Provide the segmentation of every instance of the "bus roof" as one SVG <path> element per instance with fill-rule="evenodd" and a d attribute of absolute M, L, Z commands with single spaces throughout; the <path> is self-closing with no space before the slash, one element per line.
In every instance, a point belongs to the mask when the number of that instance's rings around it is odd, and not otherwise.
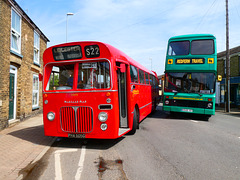
<path fill-rule="evenodd" d="M 155 73 L 154 73 L 143 66 L 139 63 L 134 60 L 123 52 L 109 44 L 101 42 L 95 41 L 80 41 L 76 42 L 73 42 L 60 44 L 47 48 L 44 53 L 44 64 L 46 64 L 50 62 L 55 62 L 53 58 L 54 57 L 47 58 L 45 57 L 50 55 L 48 54 L 52 54 L 52 49 L 56 47 L 63 47 L 67 46 L 80 45 L 83 50 L 85 46 L 92 45 L 99 45 L 99 47 L 104 47 L 106 48 L 108 52 L 104 53 L 105 56 L 113 57 L 114 60 L 119 62 L 124 61 L 139 68 L 144 71 L 155 76 L 156 76 Z M 106 57 L 100 56 L 100 57 L 97 58 L 108 58 Z M 84 60 L 86 60 L 85 57 Z M 101 55 L 101 53 L 99 54 Z"/>
<path fill-rule="evenodd" d="M 207 38 L 216 39 L 215 36 L 214 36 L 211 34 L 187 34 L 189 35 L 185 35 L 175 36 L 170 38 L 169 41 L 184 39 L 197 38 L 202 39 L 203 38 Z"/>
<path fill-rule="evenodd" d="M 103 44 L 108 48 L 111 54 L 111 56 L 115 57 L 117 60 L 119 57 L 119 55 L 123 57 L 121 59 L 123 58 L 124 59 L 130 64 L 131 64 L 147 72 L 156 76 L 154 72 L 153 74 L 153 72 L 149 70 L 145 67 L 136 61 L 134 60 L 123 52 L 112 46 L 108 44 L 104 43 L 101 44 Z"/>

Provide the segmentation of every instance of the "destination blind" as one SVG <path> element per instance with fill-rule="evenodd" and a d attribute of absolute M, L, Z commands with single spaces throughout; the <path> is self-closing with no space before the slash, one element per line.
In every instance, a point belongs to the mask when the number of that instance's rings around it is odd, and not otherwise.
<path fill-rule="evenodd" d="M 203 58 L 188 58 L 184 59 L 176 59 L 175 62 L 177 64 L 204 64 L 205 63 L 205 59 Z"/>
<path fill-rule="evenodd" d="M 79 45 L 76 45 L 72 46 L 56 47 L 52 49 L 53 56 L 56 61 L 65 60 L 79 59 L 83 57 L 82 56 L 81 47 Z"/>

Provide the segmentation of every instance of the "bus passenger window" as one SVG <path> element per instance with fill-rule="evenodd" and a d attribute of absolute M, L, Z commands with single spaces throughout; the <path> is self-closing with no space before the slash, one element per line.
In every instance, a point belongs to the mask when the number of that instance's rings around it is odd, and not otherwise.
<path fill-rule="evenodd" d="M 139 73 L 140 83 L 144 84 L 144 72 L 143 71 L 139 69 Z"/>
<path fill-rule="evenodd" d="M 146 84 L 149 84 L 149 74 L 147 73 L 145 73 L 145 78 Z"/>
<path fill-rule="evenodd" d="M 138 73 L 137 68 L 131 65 L 130 64 L 130 68 L 131 82 L 139 83 L 138 82 Z"/>

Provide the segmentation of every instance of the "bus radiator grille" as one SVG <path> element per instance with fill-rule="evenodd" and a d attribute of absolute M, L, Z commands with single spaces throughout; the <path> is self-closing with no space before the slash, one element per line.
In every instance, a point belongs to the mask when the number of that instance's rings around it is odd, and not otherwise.
<path fill-rule="evenodd" d="M 73 133 L 88 133 L 92 131 L 93 125 L 93 116 L 92 109 L 89 107 L 80 107 L 75 106 L 71 107 L 65 107 L 61 108 L 61 121 L 61 127 L 63 131 Z"/>

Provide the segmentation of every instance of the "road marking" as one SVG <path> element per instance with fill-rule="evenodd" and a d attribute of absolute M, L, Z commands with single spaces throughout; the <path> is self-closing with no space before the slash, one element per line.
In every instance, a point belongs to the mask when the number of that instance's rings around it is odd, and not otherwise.
<path fill-rule="evenodd" d="M 191 121 L 197 123 L 200 121 L 190 120 Z"/>
<path fill-rule="evenodd" d="M 79 160 L 77 172 L 75 176 L 75 180 L 80 180 L 82 171 L 83 171 L 83 166 L 85 157 L 86 147 L 87 146 L 82 146 L 81 155 Z"/>
<path fill-rule="evenodd" d="M 61 150 L 55 151 L 55 180 L 62 180 L 62 176 L 61 163 L 60 155 L 61 153 L 70 152 L 75 152 L 78 150 L 76 149 L 69 149 L 67 150 Z"/>

